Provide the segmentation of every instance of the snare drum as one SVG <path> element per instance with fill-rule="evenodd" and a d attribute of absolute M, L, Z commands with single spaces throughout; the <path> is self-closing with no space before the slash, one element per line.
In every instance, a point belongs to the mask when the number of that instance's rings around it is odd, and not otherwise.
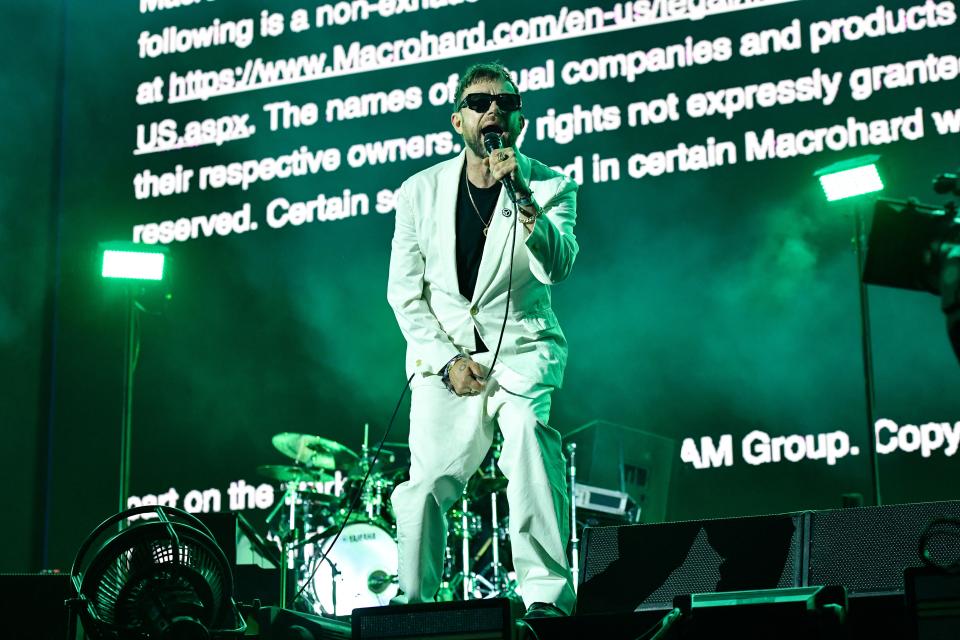
<path fill-rule="evenodd" d="M 355 608 L 386 605 L 398 593 L 398 545 L 392 533 L 379 524 L 369 521 L 360 520 L 347 524 L 327 557 L 320 561 L 326 551 L 331 548 L 333 536 L 313 544 L 313 553 L 307 564 L 305 579 L 314 574 L 307 591 L 311 592 L 313 608 L 317 614 L 336 615 L 350 615 Z"/>

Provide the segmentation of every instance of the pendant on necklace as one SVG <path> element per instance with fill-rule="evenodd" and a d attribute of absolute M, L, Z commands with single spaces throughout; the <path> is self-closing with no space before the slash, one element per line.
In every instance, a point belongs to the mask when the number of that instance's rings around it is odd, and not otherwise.
<path fill-rule="evenodd" d="M 486 237 L 488 235 L 488 231 L 489 227 L 487 226 L 486 225 L 483 229 L 483 235 Z"/>

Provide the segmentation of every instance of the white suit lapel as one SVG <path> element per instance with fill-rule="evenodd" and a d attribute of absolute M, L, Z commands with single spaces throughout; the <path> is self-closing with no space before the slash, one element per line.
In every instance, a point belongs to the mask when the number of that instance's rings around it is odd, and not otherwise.
<path fill-rule="evenodd" d="M 460 182 L 460 176 L 463 166 L 465 153 L 461 152 L 458 157 L 451 159 L 437 175 L 436 192 L 435 190 L 436 203 L 435 210 L 438 216 L 433 228 L 436 238 L 437 254 L 433 257 L 441 262 L 443 273 L 448 277 L 447 288 L 451 291 L 457 291 L 459 287 L 456 258 L 456 211 Z"/>

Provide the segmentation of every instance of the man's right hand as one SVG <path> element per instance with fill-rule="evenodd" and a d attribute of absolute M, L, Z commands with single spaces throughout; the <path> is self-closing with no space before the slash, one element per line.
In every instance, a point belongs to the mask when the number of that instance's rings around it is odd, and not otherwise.
<path fill-rule="evenodd" d="M 451 367 L 449 371 L 449 379 L 455 394 L 459 396 L 467 396 L 478 395 L 484 387 L 486 380 L 484 370 L 482 366 L 468 357 L 464 357 L 456 361 Z"/>

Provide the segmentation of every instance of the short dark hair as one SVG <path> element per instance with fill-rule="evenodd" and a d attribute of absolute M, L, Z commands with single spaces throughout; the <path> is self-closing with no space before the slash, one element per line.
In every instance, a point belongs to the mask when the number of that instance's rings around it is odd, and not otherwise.
<path fill-rule="evenodd" d="M 460 78 L 455 91 L 455 99 L 453 103 L 453 111 L 456 112 L 466 89 L 479 80 L 499 80 L 510 84 L 519 96 L 519 89 L 513 80 L 508 70 L 498 61 L 486 63 L 478 63 L 469 67 Z"/>

